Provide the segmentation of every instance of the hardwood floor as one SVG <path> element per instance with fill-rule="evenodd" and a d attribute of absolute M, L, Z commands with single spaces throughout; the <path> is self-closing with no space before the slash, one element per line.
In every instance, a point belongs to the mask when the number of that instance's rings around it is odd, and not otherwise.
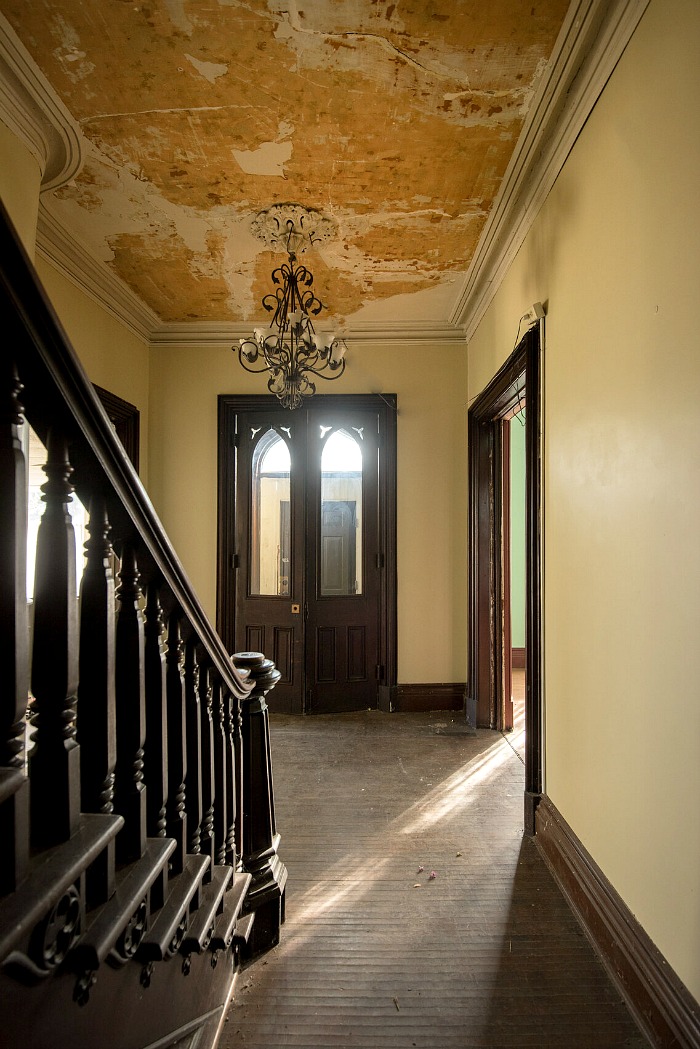
<path fill-rule="evenodd" d="M 350 1046 L 358 1049 L 504 1047 L 551 1049 L 634 1049 L 647 1045 L 630 1018 L 546 868 L 533 841 L 522 837 L 523 763 L 503 735 L 486 731 L 465 736 L 459 715 L 365 713 L 307 718 L 274 715 L 271 730 L 281 854 L 289 869 L 286 918 L 281 945 L 240 976 L 220 1043 L 221 1049 L 286 1046 L 310 1049 Z"/>
<path fill-rule="evenodd" d="M 525 669 L 513 668 L 512 673 L 513 725 L 513 731 L 506 734 L 507 741 L 517 754 L 521 761 L 525 762 Z"/>

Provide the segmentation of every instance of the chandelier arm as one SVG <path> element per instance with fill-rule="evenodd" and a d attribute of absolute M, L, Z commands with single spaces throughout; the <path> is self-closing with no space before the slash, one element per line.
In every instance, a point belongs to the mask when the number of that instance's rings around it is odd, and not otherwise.
<path fill-rule="evenodd" d="M 340 377 L 343 373 L 345 369 L 345 358 L 341 361 L 336 363 L 330 361 L 326 361 L 322 369 L 314 369 L 313 372 L 314 375 L 327 381 L 331 381 Z M 335 374 L 325 374 L 326 369 L 328 369 Z"/>
<path fill-rule="evenodd" d="M 261 354 L 258 344 L 250 340 L 244 340 L 238 348 L 239 363 L 249 372 L 254 373 L 264 372 L 269 370 L 269 364 L 264 354 Z M 253 360 L 257 360 L 260 356 L 264 357 L 259 367 L 253 367 L 252 362 L 247 356 L 246 345 L 252 346 L 256 352 Z"/>

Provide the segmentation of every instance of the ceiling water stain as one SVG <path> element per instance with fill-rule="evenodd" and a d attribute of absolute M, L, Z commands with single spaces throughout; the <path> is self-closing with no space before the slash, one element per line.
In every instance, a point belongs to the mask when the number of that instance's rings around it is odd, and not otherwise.
<path fill-rule="evenodd" d="M 311 268 L 337 314 L 348 317 L 368 304 L 453 281 L 467 270 L 568 7 L 568 1 L 464 0 L 450 5 L 435 0 L 274 2 L 270 0 L 149 0 L 145 3 L 116 0 L 0 0 L 1 10 L 80 127 L 86 143 L 84 168 L 70 185 L 44 195 L 45 207 L 72 220 L 74 234 L 93 256 L 106 264 L 165 321 L 208 320 L 242 321 L 261 316 L 259 303 L 276 262 L 248 232 L 253 215 L 273 204 L 294 201 L 332 214 L 340 229 L 339 243 L 324 247 Z"/>

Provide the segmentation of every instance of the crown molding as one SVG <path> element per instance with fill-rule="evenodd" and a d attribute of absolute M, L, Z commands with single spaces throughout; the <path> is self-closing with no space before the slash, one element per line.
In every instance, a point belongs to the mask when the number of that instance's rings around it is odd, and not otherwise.
<path fill-rule="evenodd" d="M 0 118 L 24 143 L 38 161 L 42 175 L 42 191 L 57 188 L 74 178 L 80 169 L 83 157 L 82 135 L 78 126 L 21 42 L 5 17 L 0 13 Z"/>
<path fill-rule="evenodd" d="M 40 199 L 36 245 L 37 253 L 135 335 L 146 343 L 150 342 L 152 334 L 161 324 L 160 318 L 119 278 L 113 274 L 105 264 L 96 260 L 66 229 Z"/>
<path fill-rule="evenodd" d="M 580 0 L 572 4 L 554 49 L 552 61 L 544 74 L 494 206 L 486 224 L 451 318 L 452 324 L 462 328 L 468 341 L 473 335 L 552 187 L 585 123 L 644 13 L 650 0 Z"/>
<path fill-rule="evenodd" d="M 342 338 L 353 344 L 370 343 L 374 346 L 380 345 L 393 346 L 399 344 L 416 343 L 464 345 L 464 331 L 453 326 L 427 322 L 404 322 L 397 323 L 348 326 L 343 332 Z M 249 337 L 255 322 L 245 325 L 239 323 L 227 325 L 221 322 L 202 322 L 198 323 L 161 323 L 150 332 L 150 342 L 154 345 L 180 346 L 195 343 L 200 347 L 214 348 L 220 346 L 230 347 L 240 339 Z"/>

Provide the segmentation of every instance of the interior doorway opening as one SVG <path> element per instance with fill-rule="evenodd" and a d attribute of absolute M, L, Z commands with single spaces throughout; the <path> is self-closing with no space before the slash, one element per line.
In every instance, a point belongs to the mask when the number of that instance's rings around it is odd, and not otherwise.
<path fill-rule="evenodd" d="M 525 833 L 534 834 L 534 813 L 542 792 L 541 602 L 541 541 L 540 365 L 541 327 L 540 323 L 525 333 L 504 365 L 469 409 L 469 681 L 467 699 L 467 719 L 470 725 L 504 731 L 513 726 L 512 690 L 513 648 L 511 639 L 510 564 L 510 420 L 525 408 L 525 610 L 524 694 Z"/>
<path fill-rule="evenodd" d="M 526 406 L 523 402 L 505 422 L 504 443 L 508 452 L 503 457 L 503 479 L 504 493 L 503 520 L 504 606 L 503 626 L 504 632 L 503 648 L 507 671 L 504 675 L 502 699 L 502 727 L 511 746 L 524 763 L 525 755 L 526 594 L 526 451 L 525 442 Z"/>

